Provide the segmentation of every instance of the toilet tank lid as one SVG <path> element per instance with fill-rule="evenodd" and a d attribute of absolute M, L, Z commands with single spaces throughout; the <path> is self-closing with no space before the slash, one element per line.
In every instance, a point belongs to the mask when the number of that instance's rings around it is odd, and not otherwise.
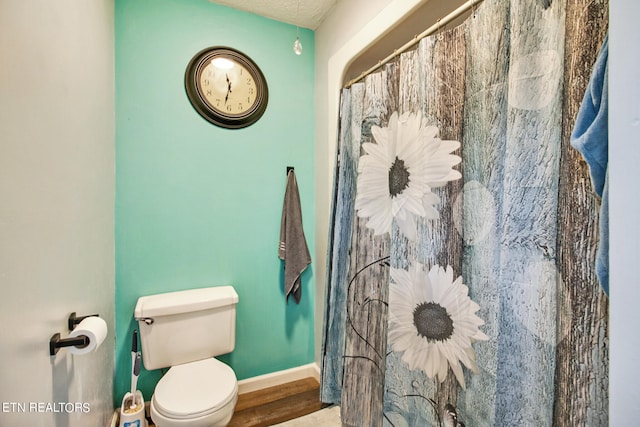
<path fill-rule="evenodd" d="M 237 294 L 232 286 L 220 286 L 218 287 L 212 287 L 186 290 L 146 296 L 140 297 L 137 302 L 134 313 L 136 319 L 146 318 L 190 312 L 209 309 L 237 303 L 239 298 Z"/>

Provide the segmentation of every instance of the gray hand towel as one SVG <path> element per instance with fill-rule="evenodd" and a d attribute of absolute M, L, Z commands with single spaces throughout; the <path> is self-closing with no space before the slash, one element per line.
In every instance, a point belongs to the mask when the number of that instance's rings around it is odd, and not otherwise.
<path fill-rule="evenodd" d="M 285 281 L 285 293 L 287 301 L 290 295 L 292 295 L 296 303 L 300 303 L 301 295 L 300 276 L 311 262 L 311 259 L 303 230 L 301 208 L 297 182 L 294 171 L 290 170 L 287 175 L 287 182 L 285 194 L 281 221 L 280 238 L 278 253 L 279 258 L 284 261 Z"/>

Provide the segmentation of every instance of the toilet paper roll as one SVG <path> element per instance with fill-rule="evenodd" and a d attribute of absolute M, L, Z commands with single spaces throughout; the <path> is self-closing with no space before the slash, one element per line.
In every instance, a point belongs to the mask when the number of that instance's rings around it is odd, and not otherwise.
<path fill-rule="evenodd" d="M 83 335 L 89 337 L 89 344 L 84 347 L 73 347 L 75 346 L 68 347 L 68 350 L 71 354 L 82 355 L 95 351 L 102 343 L 106 337 L 107 333 L 107 323 L 101 318 L 96 316 L 92 316 L 84 319 L 74 328 L 69 335 L 69 338 L 79 337 Z"/>

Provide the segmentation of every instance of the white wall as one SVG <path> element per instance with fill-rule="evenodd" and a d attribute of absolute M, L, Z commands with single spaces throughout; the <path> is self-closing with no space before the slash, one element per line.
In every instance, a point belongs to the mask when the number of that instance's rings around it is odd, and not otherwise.
<path fill-rule="evenodd" d="M 113 411 L 114 337 L 113 333 L 114 293 L 114 84 L 113 41 L 114 37 L 113 0 L 1 0 L 0 6 L 0 343 L 0 426 L 105 426 Z M 67 336 L 66 319 L 74 310 L 80 315 L 98 313 L 107 320 L 110 332 L 105 342 L 95 353 L 79 357 L 70 355 L 63 348 L 56 357 L 49 357 L 48 342 L 55 331 Z M 89 412 L 64 412 L 71 407 L 59 404 L 78 402 Z"/>
<path fill-rule="evenodd" d="M 640 3 L 636 0 L 610 0 L 609 95 L 609 140 L 610 230 L 610 426 L 636 425 L 640 424 L 640 390 L 637 385 L 640 378 L 640 311 L 637 306 L 640 299 L 640 282 L 637 267 L 640 260 L 640 191 L 638 187 L 638 166 L 640 162 L 640 56 L 637 49 L 640 44 Z"/>
<path fill-rule="evenodd" d="M 640 375 L 640 335 L 636 326 L 640 324 L 640 312 L 637 308 L 640 297 L 640 285 L 635 267 L 640 259 L 640 195 L 637 172 L 640 161 L 640 59 L 636 49 L 640 42 L 640 28 L 636 25 L 640 17 L 640 3 L 635 0 L 610 0 L 610 175 L 610 216 L 611 220 L 610 277 L 610 331 L 611 335 L 610 356 L 610 426 L 635 425 L 640 418 L 640 390 L 637 386 Z M 351 61 L 422 1 L 398 0 L 341 0 L 316 32 L 316 147 L 315 153 L 316 187 L 316 266 L 325 266 L 337 126 L 338 104 L 342 73 Z M 324 268 L 316 268 L 317 293 L 316 298 L 316 357 L 319 364 L 322 333 L 323 304 L 326 280 Z"/>

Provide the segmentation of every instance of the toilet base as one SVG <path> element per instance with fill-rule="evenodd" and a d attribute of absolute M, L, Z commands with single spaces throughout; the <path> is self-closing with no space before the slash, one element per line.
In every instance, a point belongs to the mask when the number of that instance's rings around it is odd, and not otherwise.
<path fill-rule="evenodd" d="M 228 404 L 216 411 L 199 417 L 179 419 L 173 418 L 169 418 L 158 412 L 155 407 L 153 398 L 151 399 L 150 410 L 150 416 L 156 427 L 226 427 L 229 423 L 233 415 L 237 400 L 237 394 Z"/>

